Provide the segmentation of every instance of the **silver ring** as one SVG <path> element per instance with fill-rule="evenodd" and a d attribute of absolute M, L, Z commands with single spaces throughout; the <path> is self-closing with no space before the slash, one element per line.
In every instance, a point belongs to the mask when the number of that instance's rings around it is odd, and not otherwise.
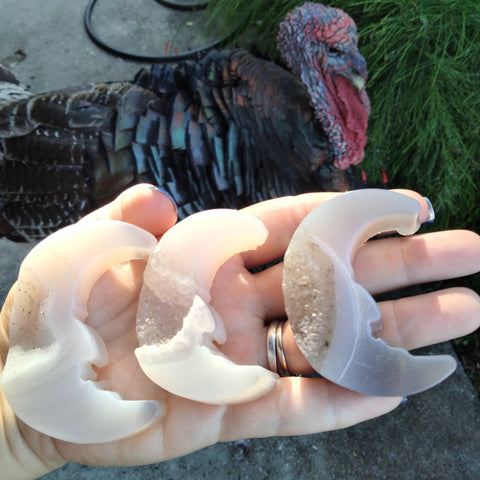
<path fill-rule="evenodd" d="M 274 372 L 279 374 L 281 376 L 290 376 L 283 347 L 282 339 L 283 333 L 283 327 L 286 321 L 275 320 L 269 324 L 267 332 L 267 358 L 269 369 Z"/>

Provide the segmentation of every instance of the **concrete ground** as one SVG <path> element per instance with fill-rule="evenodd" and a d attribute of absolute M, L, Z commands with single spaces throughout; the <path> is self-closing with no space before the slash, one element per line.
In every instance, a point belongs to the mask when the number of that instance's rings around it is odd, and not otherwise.
<path fill-rule="evenodd" d="M 46 480 L 72 479 L 76 480 L 111 479 L 269 479 L 273 478 L 292 479 L 453 479 L 472 480 L 480 478 L 480 403 L 470 382 L 460 366 L 453 376 L 439 386 L 425 393 L 410 397 L 408 401 L 391 414 L 345 430 L 301 437 L 258 439 L 216 445 L 181 458 L 148 466 L 112 468 L 96 468 L 70 464 L 42 478 Z M 130 79 L 143 64 L 117 58 L 102 51 L 90 41 L 83 27 L 83 13 L 88 1 L 43 0 L 39 3 L 28 0 L 2 0 L 0 7 L 0 60 L 34 91 L 38 92 L 94 81 Z M 177 38 L 179 49 L 198 46 L 198 39 L 193 30 L 199 19 L 184 14 L 169 12 L 153 0 L 101 0 L 96 14 L 98 31 L 121 47 L 148 53 L 162 53 L 168 40 L 170 47 Z M 30 247 L 0 240 L 0 302 L 16 278 L 19 264 Z M 449 345 L 444 344 L 429 351 L 454 353 Z"/>

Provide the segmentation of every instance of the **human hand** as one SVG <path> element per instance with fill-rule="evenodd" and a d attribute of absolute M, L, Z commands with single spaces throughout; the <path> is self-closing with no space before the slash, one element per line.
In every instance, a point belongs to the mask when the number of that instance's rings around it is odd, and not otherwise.
<path fill-rule="evenodd" d="M 32 478 L 70 461 L 94 465 L 126 465 L 156 462 L 185 454 L 217 442 L 253 437 L 304 434 L 345 427 L 386 413 L 396 407 L 401 399 L 384 397 L 368 397 L 341 388 L 323 379 L 284 377 L 268 395 L 249 403 L 227 406 L 207 405 L 176 397 L 150 382 L 140 369 L 133 352 L 137 345 L 135 330 L 135 315 L 145 262 L 133 261 L 111 270 L 100 279 L 93 290 L 88 305 L 89 315 L 87 322 L 100 333 L 109 351 L 110 363 L 98 371 L 99 379 L 108 381 L 112 389 L 128 399 L 155 399 L 167 405 L 167 413 L 146 430 L 129 438 L 104 444 L 80 445 L 55 440 L 34 431 L 16 418 L 3 397 L 1 401 L 5 438 L 0 438 L 3 465 L 10 465 L 11 478 Z M 267 263 L 282 256 L 294 231 L 303 217 L 319 204 L 337 194 L 317 193 L 263 202 L 245 209 L 265 222 L 270 233 L 266 243 L 254 251 L 235 256 L 221 267 L 212 286 L 212 305 L 226 323 L 227 341 L 218 348 L 237 363 L 267 365 L 266 348 L 267 322 L 284 316 L 281 286 L 282 264 L 253 275 L 247 269 Z M 405 238 L 390 238 L 368 243 L 361 248 L 354 261 L 355 279 L 373 293 L 419 283 L 470 274 L 480 270 L 480 239 L 472 232 L 439 232 Z M 380 303 L 384 327 L 380 335 L 392 345 L 410 349 L 463 335 L 479 327 L 480 303 L 475 292 L 456 288 L 412 298 Z M 125 192 L 114 202 L 81 221 L 94 221 L 98 218 L 111 218 L 135 224 L 159 236 L 175 223 L 174 209 L 165 196 L 144 186 L 138 186 Z M 292 332 L 287 323 L 283 341 L 289 369 L 295 373 L 307 373 L 311 369 L 295 345 Z M 1 313 L 0 348 L 3 365 L 8 349 L 8 319 L 12 297 L 11 293 Z M 419 195 L 407 192 L 422 203 L 422 220 L 427 217 L 427 205 Z"/>

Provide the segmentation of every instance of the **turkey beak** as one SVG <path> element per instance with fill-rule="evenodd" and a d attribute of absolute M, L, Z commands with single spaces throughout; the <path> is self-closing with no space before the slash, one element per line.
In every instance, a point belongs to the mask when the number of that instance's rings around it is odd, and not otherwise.
<path fill-rule="evenodd" d="M 345 69 L 341 74 L 350 81 L 355 88 L 359 91 L 365 88 L 367 75 L 366 61 L 359 53 L 352 61 L 350 68 Z"/>
<path fill-rule="evenodd" d="M 349 79 L 354 87 L 358 90 L 356 91 L 361 91 L 365 86 L 366 82 L 364 78 L 357 74 L 358 75 L 353 75 L 349 77 Z"/>
<path fill-rule="evenodd" d="M 366 80 L 360 73 L 353 69 L 349 69 L 349 70 L 339 73 L 348 80 L 359 93 L 365 86 L 366 82 Z"/>

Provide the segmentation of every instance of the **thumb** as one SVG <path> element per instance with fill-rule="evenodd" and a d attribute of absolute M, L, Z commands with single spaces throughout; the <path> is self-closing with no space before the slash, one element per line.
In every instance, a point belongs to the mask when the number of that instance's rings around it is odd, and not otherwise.
<path fill-rule="evenodd" d="M 151 185 L 145 184 L 139 184 L 129 188 L 123 192 L 114 200 L 110 203 L 91 213 L 84 217 L 81 221 L 87 221 L 105 219 L 119 220 L 137 226 L 146 230 L 156 236 L 160 236 L 175 224 L 177 219 L 177 207 L 172 197 L 165 191 Z"/>

